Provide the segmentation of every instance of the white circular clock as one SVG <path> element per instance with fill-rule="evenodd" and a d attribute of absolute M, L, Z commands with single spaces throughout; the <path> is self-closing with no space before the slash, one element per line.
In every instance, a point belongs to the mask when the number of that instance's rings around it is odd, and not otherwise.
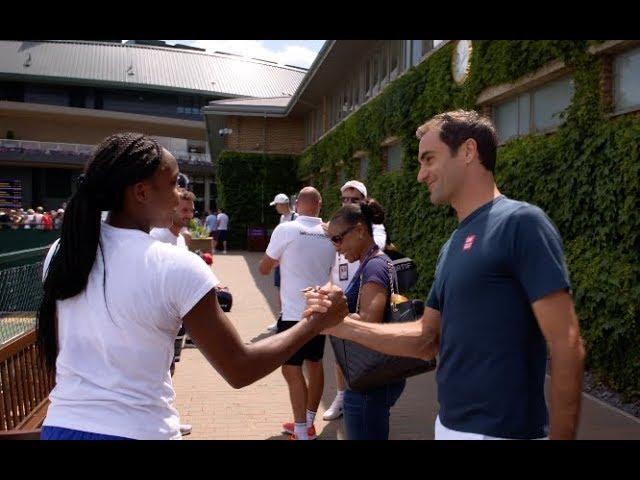
<path fill-rule="evenodd" d="M 452 59 L 452 73 L 454 81 L 458 84 L 462 84 L 468 76 L 470 69 L 472 49 L 472 40 L 458 40 L 456 43 Z"/>

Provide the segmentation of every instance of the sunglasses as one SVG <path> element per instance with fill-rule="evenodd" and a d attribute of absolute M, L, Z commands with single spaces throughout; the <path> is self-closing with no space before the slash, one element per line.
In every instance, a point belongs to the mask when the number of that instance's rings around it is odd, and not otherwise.
<path fill-rule="evenodd" d="M 177 182 L 176 182 L 178 187 L 186 189 L 187 187 L 188 189 L 189 182 L 188 177 L 185 175 L 181 173 L 178 174 Z"/>
<path fill-rule="evenodd" d="M 347 234 L 357 227 L 357 225 L 353 225 L 348 228 L 343 232 L 340 234 L 330 237 L 331 242 L 335 245 L 340 245 Z"/>
<path fill-rule="evenodd" d="M 343 204 L 347 204 L 349 203 L 354 204 L 358 204 L 361 202 L 361 198 L 353 197 L 342 197 L 341 199 Z"/>

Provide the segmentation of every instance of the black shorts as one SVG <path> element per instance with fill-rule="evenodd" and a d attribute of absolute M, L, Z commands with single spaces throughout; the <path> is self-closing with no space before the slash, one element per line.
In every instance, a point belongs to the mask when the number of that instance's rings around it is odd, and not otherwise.
<path fill-rule="evenodd" d="M 175 339 L 174 344 L 174 358 L 173 363 L 180 361 L 181 353 L 185 343 L 185 339 L 186 331 L 182 324 L 181 327 Z"/>
<path fill-rule="evenodd" d="M 289 359 L 285 363 L 285 365 L 302 366 L 304 360 L 317 362 L 322 360 L 324 352 L 325 342 L 325 335 L 318 335 L 313 338 L 303 346 Z M 297 324 L 299 322 L 293 321 L 283 321 L 279 317 L 277 324 L 277 333 L 283 332 Z"/>
<path fill-rule="evenodd" d="M 218 242 L 222 242 L 226 241 L 227 234 L 227 230 L 217 230 L 216 235 L 216 241 Z"/>
<path fill-rule="evenodd" d="M 281 278 L 280 271 L 280 267 L 278 266 L 276 266 L 274 270 L 274 285 L 279 288 L 280 288 Z"/>

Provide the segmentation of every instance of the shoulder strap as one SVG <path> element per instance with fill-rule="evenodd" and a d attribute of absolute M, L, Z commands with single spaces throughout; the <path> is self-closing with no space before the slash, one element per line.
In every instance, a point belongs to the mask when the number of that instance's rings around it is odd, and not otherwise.
<path fill-rule="evenodd" d="M 390 296 L 397 292 L 398 289 L 397 284 L 397 277 L 392 273 L 395 273 L 395 269 L 392 264 L 392 263 L 387 261 L 388 269 L 389 273 L 390 291 Z M 367 264 L 361 266 L 360 281 L 358 292 L 356 311 L 355 313 L 359 313 L 360 299 L 364 269 Z M 396 310 L 395 304 L 392 303 L 392 308 L 395 312 Z M 374 258 L 380 255 L 376 255 L 370 258 L 369 261 Z M 396 285 L 394 290 L 394 279 Z"/>

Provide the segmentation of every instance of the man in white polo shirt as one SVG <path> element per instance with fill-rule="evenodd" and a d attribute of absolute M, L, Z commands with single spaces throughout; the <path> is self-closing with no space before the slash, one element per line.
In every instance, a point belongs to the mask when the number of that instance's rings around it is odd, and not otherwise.
<path fill-rule="evenodd" d="M 270 204 L 270 206 L 275 206 L 277 212 L 281 214 L 279 224 L 295 220 L 299 214 L 291 210 L 289 198 L 285 193 L 281 193 L 276 195 L 274 199 Z M 280 290 L 280 267 L 276 266 L 274 270 L 274 285 Z M 276 332 L 277 328 L 277 322 L 267 327 L 268 330 Z M 282 306 L 278 295 L 279 308 L 281 311 Z"/>
<path fill-rule="evenodd" d="M 345 291 L 353 278 L 353 276 L 360 266 L 359 260 L 349 263 L 343 255 L 336 253 L 331 277 L 333 283 Z M 343 401 L 346 384 L 345 380 L 339 366 L 336 364 L 334 368 L 337 390 L 336 396 L 330 406 L 325 412 L 323 416 L 323 420 L 334 420 L 343 415 Z M 341 196 L 342 206 L 350 204 L 358 204 L 367 198 L 367 188 L 362 182 L 355 180 L 349 180 L 341 188 Z M 382 251 L 385 249 L 387 237 L 385 228 L 383 224 L 372 224 L 374 241 Z"/>
<path fill-rule="evenodd" d="M 320 193 L 314 187 L 305 187 L 300 192 L 296 202 L 298 216 L 295 220 L 283 223 L 277 226 L 273 233 L 265 255 L 259 265 L 260 272 L 267 276 L 279 262 L 281 273 L 281 283 L 280 294 L 282 306 L 282 312 L 277 324 L 278 333 L 294 326 L 302 317 L 306 302 L 301 289 L 325 284 L 329 280 L 331 268 L 335 259 L 335 249 L 323 230 L 322 219 L 318 217 L 322 201 Z M 317 438 L 313 424 L 324 386 L 324 374 L 322 364 L 325 340 L 325 335 L 319 335 L 306 344 L 288 360 L 282 368 L 283 375 L 288 385 L 295 422 L 283 424 L 283 431 L 292 434 L 292 439 L 305 440 Z M 302 368 L 305 362 L 309 378 L 307 385 Z"/>
<path fill-rule="evenodd" d="M 149 233 L 150 236 L 161 242 L 171 244 L 183 249 L 188 250 L 186 242 L 180 231 L 187 226 L 194 215 L 194 205 L 195 195 L 191 192 L 181 187 L 179 204 L 170 220 L 170 224 L 166 226 L 152 228 Z M 175 363 L 180 360 L 181 352 L 184 346 L 185 340 L 185 329 L 182 325 L 176 337 L 174 348 L 174 357 L 170 367 L 171 376 L 173 376 L 175 371 Z M 180 424 L 180 430 L 182 435 L 187 435 L 191 433 L 192 426 L 188 424 Z M 218 286 L 220 282 L 215 278 Z"/>

